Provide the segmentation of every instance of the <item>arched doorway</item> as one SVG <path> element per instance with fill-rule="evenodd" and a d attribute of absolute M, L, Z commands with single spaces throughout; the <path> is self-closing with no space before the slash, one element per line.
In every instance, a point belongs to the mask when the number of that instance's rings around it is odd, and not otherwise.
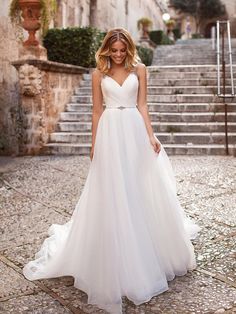
<path fill-rule="evenodd" d="M 216 22 L 212 22 L 208 24 L 207 24 L 204 31 L 204 37 L 207 38 L 211 38 L 211 31 L 212 27 L 216 27 Z"/>

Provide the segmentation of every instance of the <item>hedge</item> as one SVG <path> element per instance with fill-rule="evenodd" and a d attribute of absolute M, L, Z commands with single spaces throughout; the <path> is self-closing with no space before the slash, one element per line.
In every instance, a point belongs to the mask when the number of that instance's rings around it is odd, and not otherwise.
<path fill-rule="evenodd" d="M 154 31 L 150 31 L 149 34 L 150 38 L 154 43 L 158 45 L 162 45 L 173 44 L 174 42 L 170 39 L 168 37 L 162 30 L 152 30 Z"/>
<path fill-rule="evenodd" d="M 152 49 L 140 46 L 136 46 L 138 54 L 143 63 L 147 66 L 150 66 L 152 64 L 153 56 L 153 51 Z"/>
<path fill-rule="evenodd" d="M 50 29 L 47 33 L 43 40 L 44 47 L 47 49 L 48 55 L 48 59 L 52 61 L 69 64 L 77 65 L 90 68 L 96 67 L 95 54 L 107 32 L 103 32 L 95 28 L 89 27 L 73 27 L 75 28 L 56 29 L 58 28 Z M 139 55 L 142 61 L 146 65 L 151 65 L 153 56 L 153 52 L 151 49 L 142 47 L 140 46 L 136 46 Z"/>
<path fill-rule="evenodd" d="M 43 43 L 48 52 L 48 58 L 50 61 L 54 61 L 62 63 L 77 65 L 85 67 L 96 67 L 94 55 L 101 43 L 105 33 L 100 32 L 98 29 L 90 27 L 73 27 L 75 28 L 55 29 L 50 29 L 44 38 Z"/>

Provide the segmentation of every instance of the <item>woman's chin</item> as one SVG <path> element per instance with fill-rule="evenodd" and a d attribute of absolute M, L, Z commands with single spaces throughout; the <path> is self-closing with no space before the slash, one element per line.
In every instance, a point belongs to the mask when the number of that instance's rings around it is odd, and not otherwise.
<path fill-rule="evenodd" d="M 120 65 L 124 62 L 123 58 L 122 60 L 113 60 L 114 63 L 118 65 Z"/>

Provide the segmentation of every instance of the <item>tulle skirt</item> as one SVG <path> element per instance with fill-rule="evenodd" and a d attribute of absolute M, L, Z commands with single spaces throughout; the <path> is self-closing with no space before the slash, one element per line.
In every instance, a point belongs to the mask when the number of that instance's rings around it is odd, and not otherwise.
<path fill-rule="evenodd" d="M 48 230 L 48 235 L 34 259 L 24 266 L 23 271 L 24 276 L 30 280 L 63 276 L 69 275 L 74 277 L 74 286 L 88 294 L 88 303 L 93 304 L 114 314 L 122 313 L 122 296 L 125 296 L 138 305 L 167 290 L 169 281 L 175 277 L 184 275 L 189 270 L 193 270 L 196 266 L 195 256 L 191 239 L 195 238 L 200 229 L 198 225 L 188 218 L 184 212 L 177 197 L 175 176 L 169 159 L 162 144 L 160 154 L 155 153 L 150 143 L 142 115 L 136 107 L 121 109 L 105 109 L 100 118 L 98 125 L 94 150 L 94 154 L 83 190 L 69 221 L 62 225 L 52 224 Z"/>

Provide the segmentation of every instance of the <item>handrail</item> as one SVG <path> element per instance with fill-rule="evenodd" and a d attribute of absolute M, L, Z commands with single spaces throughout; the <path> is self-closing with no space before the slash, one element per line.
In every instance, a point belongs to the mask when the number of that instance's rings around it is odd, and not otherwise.
<path fill-rule="evenodd" d="M 234 81 L 233 74 L 232 52 L 231 41 L 230 24 L 229 20 L 225 21 L 217 21 L 216 41 L 217 43 L 217 95 L 218 97 L 229 98 L 233 98 L 235 95 Z M 229 58 L 230 80 L 231 94 L 226 94 L 225 92 L 226 88 L 225 83 L 225 57 L 225 28 L 225 24 L 227 28 L 228 50 Z M 220 56 L 222 56 L 222 60 L 223 89 L 223 93 L 221 93 L 221 87 L 220 68 Z M 222 43 L 221 52 L 220 50 L 220 33 L 221 35 Z"/>
<path fill-rule="evenodd" d="M 230 98 L 233 99 L 235 95 L 233 75 L 232 52 L 231 43 L 230 24 L 229 20 L 225 21 L 217 21 L 217 25 L 216 23 L 217 29 L 216 33 L 217 47 L 217 96 L 223 98 L 225 117 L 225 143 L 226 155 L 229 155 L 228 144 L 228 128 L 227 121 L 228 123 L 227 112 L 227 107 L 226 98 Z M 226 94 L 226 73 L 225 50 L 225 32 L 227 30 L 228 48 L 229 60 L 230 78 L 231 94 Z M 221 88 L 220 67 L 220 58 L 222 63 L 223 92 L 221 94 Z M 220 34 L 221 36 L 222 43 L 221 50 L 223 51 L 220 51 Z"/>

